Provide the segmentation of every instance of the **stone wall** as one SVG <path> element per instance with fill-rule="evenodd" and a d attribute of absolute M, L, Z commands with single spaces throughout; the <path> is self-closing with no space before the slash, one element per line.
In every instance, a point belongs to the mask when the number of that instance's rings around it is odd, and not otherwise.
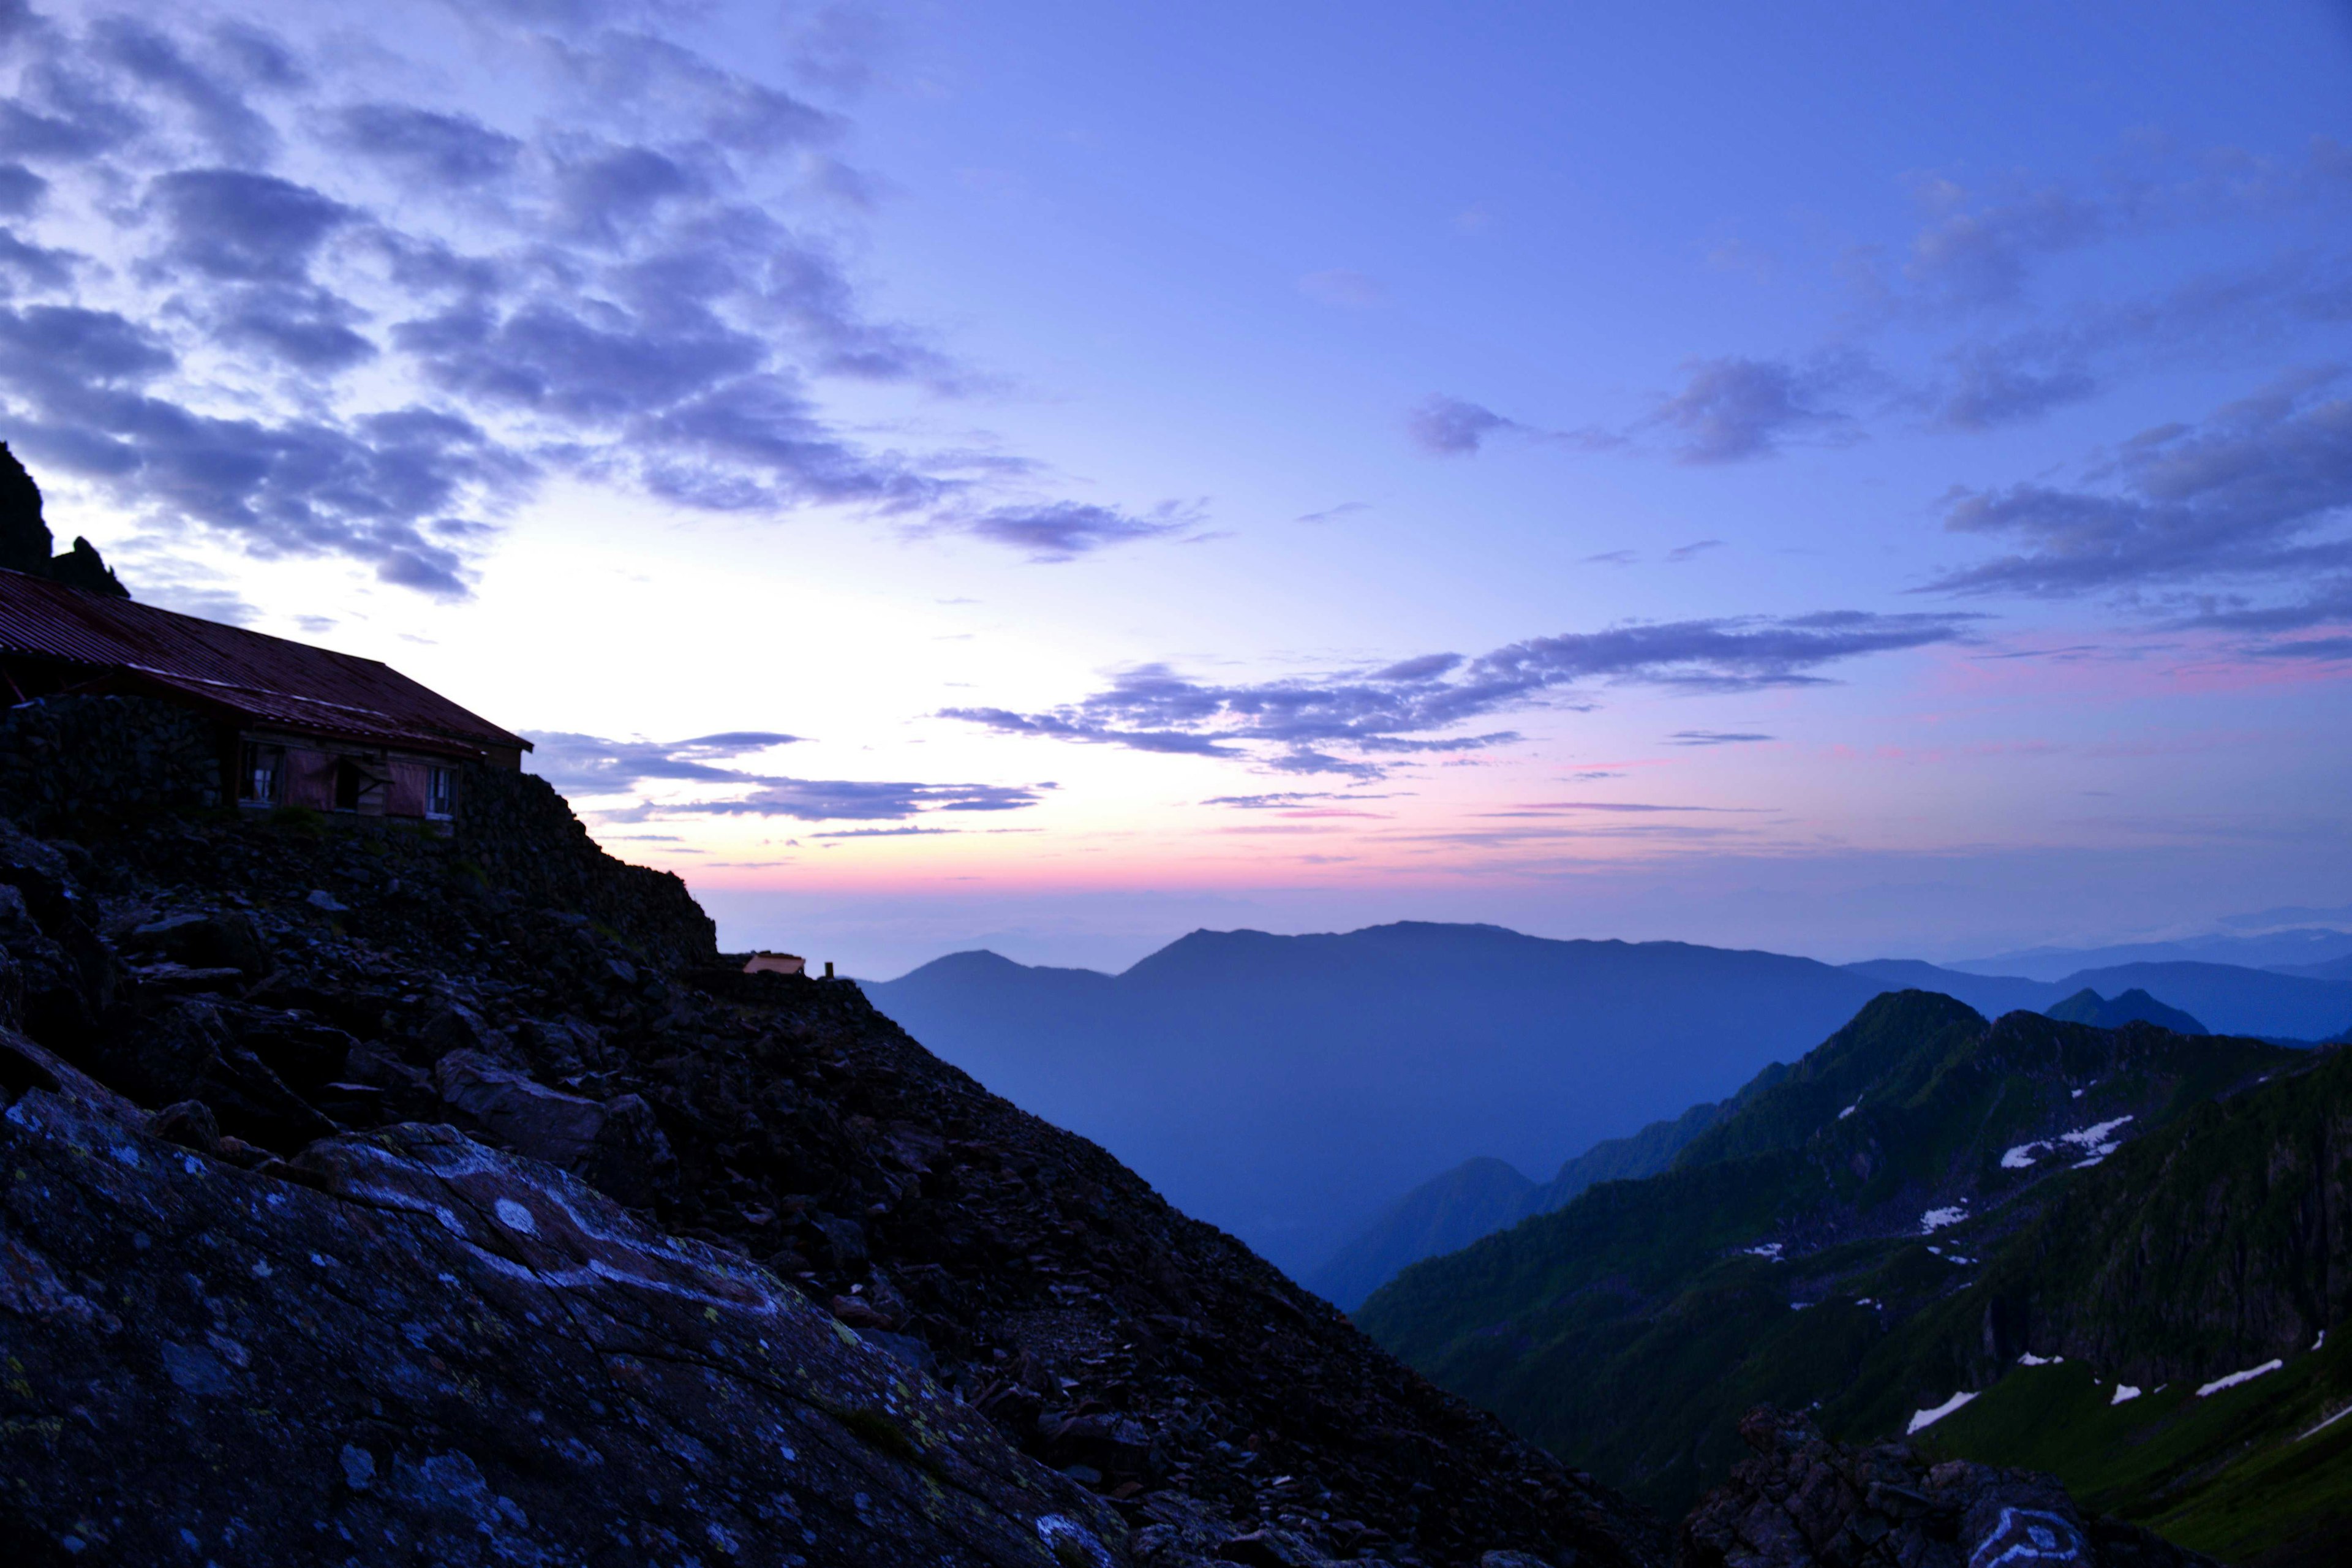
<path fill-rule="evenodd" d="M 0 815 L 38 836 L 101 837 L 111 826 L 159 813 L 203 810 L 224 805 L 224 762 L 231 737 L 216 723 L 179 704 L 142 696 L 54 696 L 0 712 Z M 602 925 L 651 958 L 673 966 L 709 963 L 716 957 L 715 929 L 677 876 L 616 861 L 593 843 L 562 798 L 541 778 L 478 763 L 462 770 L 455 832 L 457 852 L 481 870 L 486 886 L 536 904 L 577 912 Z M 382 829 L 386 818 L 329 816 L 329 823 Z"/>
<path fill-rule="evenodd" d="M 56 695 L 0 711 L 0 813 L 37 834 L 75 834 L 92 822 L 168 810 L 198 809 L 223 805 L 225 737 L 218 725 L 184 706 L 152 698 L 128 696 Z"/>
<path fill-rule="evenodd" d="M 474 764 L 465 769 L 458 784 L 456 834 L 462 854 L 480 867 L 490 885 L 538 903 L 586 915 L 647 955 L 672 965 L 709 964 L 716 958 L 715 927 L 676 875 L 625 863 L 609 856 L 591 839 L 566 803 L 543 779 L 505 768 Z"/>

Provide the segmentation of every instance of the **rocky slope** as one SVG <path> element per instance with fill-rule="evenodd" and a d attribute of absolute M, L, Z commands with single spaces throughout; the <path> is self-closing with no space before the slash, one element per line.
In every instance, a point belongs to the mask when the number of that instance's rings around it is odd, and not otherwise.
<path fill-rule="evenodd" d="M 2105 1516 L 2086 1516 L 2049 1476 L 1963 1461 L 1929 1462 L 1906 1444 L 1889 1443 L 1858 1450 L 1827 1443 L 1808 1418 L 1759 1406 L 1742 1420 L 1738 1432 L 1752 1453 L 1682 1526 L 1679 1541 L 1684 1568 L 1999 1568 L 2032 1563 L 2074 1564 L 2080 1568 L 2189 1568 L 2211 1562 L 2140 1528 Z"/>
<path fill-rule="evenodd" d="M 73 1561 L 163 1562 L 183 1548 L 252 1563 L 436 1561 L 1053 1562 L 1656 1563 L 1664 1547 L 1651 1518 L 1412 1374 L 1225 1235 L 1183 1217 L 1100 1149 L 1019 1111 L 929 1055 L 846 984 L 737 973 L 676 880 L 606 860 L 537 781 L 484 773 L 465 780 L 467 829 L 456 838 L 310 816 L 123 812 L 79 819 L 52 801 L 37 826 L 72 843 L 0 829 L 0 994 L 8 1185 L 0 1249 L 0 1532 Z"/>

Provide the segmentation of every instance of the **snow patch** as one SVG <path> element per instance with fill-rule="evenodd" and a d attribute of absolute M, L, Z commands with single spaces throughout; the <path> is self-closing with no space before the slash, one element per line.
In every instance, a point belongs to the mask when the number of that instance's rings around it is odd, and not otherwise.
<path fill-rule="evenodd" d="M 2120 1141 L 2110 1136 L 2119 1128 L 2135 1119 L 2129 1114 L 2081 1130 L 2059 1135 L 2060 1141 L 2075 1144 L 2079 1148 L 2088 1151 L 2088 1157 L 2076 1163 L 2075 1168 L 2084 1168 L 2097 1164 L 2118 1147 Z"/>
<path fill-rule="evenodd" d="M 2063 1363 L 2064 1357 L 2061 1356 L 2043 1358 L 2028 1352 L 2019 1356 L 2019 1364 L 2034 1367 Z"/>
<path fill-rule="evenodd" d="M 2197 1392 L 2197 1396 L 2202 1398 L 2229 1388 L 2239 1385 L 2283 1367 L 2283 1360 L 2274 1359 L 2257 1367 L 2229 1374 L 2200 1386 Z"/>
<path fill-rule="evenodd" d="M 1858 1109 L 1861 1100 L 1858 1100 L 1838 1112 L 1837 1120 L 1843 1121 L 1852 1116 Z"/>
<path fill-rule="evenodd" d="M 2141 1397 L 2143 1391 L 2140 1387 L 2118 1382 L 2110 1403 L 2111 1406 L 2119 1405 Z"/>
<path fill-rule="evenodd" d="M 1966 1222 L 1969 1216 L 1964 1204 L 1927 1210 L 1921 1216 L 1921 1235 L 1932 1234 L 1939 1229 Z"/>
<path fill-rule="evenodd" d="M 1941 1405 L 1931 1408 L 1916 1411 L 1906 1428 L 1906 1435 L 1914 1435 L 1959 1409 L 1979 1396 L 1978 1393 L 1963 1391 L 1956 1394 Z"/>
<path fill-rule="evenodd" d="M 2323 1348 L 2326 1339 L 2326 1331 L 2321 1330 L 2316 1337 L 2311 1349 L 2315 1352 Z"/>
<path fill-rule="evenodd" d="M 1771 1241 L 1742 1249 L 1748 1255 L 1776 1261 L 1780 1259 L 1784 1244 Z"/>
<path fill-rule="evenodd" d="M 2036 1141 L 2011 1147 L 2004 1152 L 2000 1163 L 2003 1168 L 2014 1170 L 2031 1168 L 2043 1154 L 2053 1152 L 2060 1144 L 2071 1144 L 2088 1156 L 2076 1163 L 2075 1169 L 2096 1164 L 2118 1147 L 2121 1142 L 2111 1135 L 2136 1118 L 2129 1114 L 2091 1126 L 2060 1134 L 2052 1140 Z M 2074 1091 L 2078 1098 L 2083 1090 Z"/>

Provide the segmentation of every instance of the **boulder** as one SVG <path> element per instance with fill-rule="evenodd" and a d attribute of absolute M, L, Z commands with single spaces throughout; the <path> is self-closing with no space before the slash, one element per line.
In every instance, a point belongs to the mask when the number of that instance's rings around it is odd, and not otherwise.
<path fill-rule="evenodd" d="M 263 975 L 270 967 L 269 956 L 250 917 L 231 910 L 208 914 L 184 913 L 164 917 L 133 928 L 117 944 L 124 952 L 154 955 L 190 968 L 227 968 L 250 975 Z"/>
<path fill-rule="evenodd" d="M 1735 1467 L 1731 1481 L 1709 1494 L 1684 1522 L 1678 1539 L 1682 1568 L 1817 1568 L 1825 1564 L 1898 1563 L 1903 1568 L 1987 1568 L 1992 1564 L 2070 1564 L 2079 1568 L 2217 1568 L 2211 1559 L 2173 1545 L 2144 1529 L 2108 1518 L 2084 1516 L 2054 1477 L 1953 1459 L 1931 1466 L 1906 1443 L 1889 1443 L 1856 1449 L 1827 1442 L 1807 1416 L 1759 1406 L 1743 1420 L 1738 1430 L 1754 1455 Z"/>
<path fill-rule="evenodd" d="M 603 1102 L 549 1088 L 500 1066 L 478 1050 L 448 1052 L 436 1065 L 434 1074 L 443 1100 L 465 1120 L 511 1149 L 579 1174 L 611 1195 L 636 1207 L 650 1207 L 674 1172 L 676 1162 L 648 1103 L 632 1093 Z"/>

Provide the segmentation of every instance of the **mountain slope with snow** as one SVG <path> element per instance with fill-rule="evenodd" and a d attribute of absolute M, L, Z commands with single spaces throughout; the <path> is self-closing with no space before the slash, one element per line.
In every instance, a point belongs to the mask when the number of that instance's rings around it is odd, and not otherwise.
<path fill-rule="evenodd" d="M 1490 1408 L 1560 1456 L 1669 1510 L 1685 1506 L 1738 1457 L 1738 1420 L 1759 1402 L 1798 1409 L 1853 1396 L 1858 1369 L 1897 1331 L 1966 1288 L 2005 1237 L 2024 1230 L 2051 1201 L 2144 1136 L 2266 1077 L 2307 1067 L 2310 1056 L 2244 1038 L 2182 1037 L 2142 1023 L 2110 1031 L 2018 1012 L 1992 1023 L 1947 996 L 1912 991 L 1878 998 L 1796 1065 L 1764 1073 L 1661 1175 L 1595 1186 L 1566 1207 L 1404 1271 L 1355 1316 L 1376 1339 L 1452 1390 Z M 1916 1413 L 1984 1384 L 1920 1374 L 1885 1382 L 1884 1400 L 1853 1417 L 1872 1436 L 1901 1433 Z"/>

